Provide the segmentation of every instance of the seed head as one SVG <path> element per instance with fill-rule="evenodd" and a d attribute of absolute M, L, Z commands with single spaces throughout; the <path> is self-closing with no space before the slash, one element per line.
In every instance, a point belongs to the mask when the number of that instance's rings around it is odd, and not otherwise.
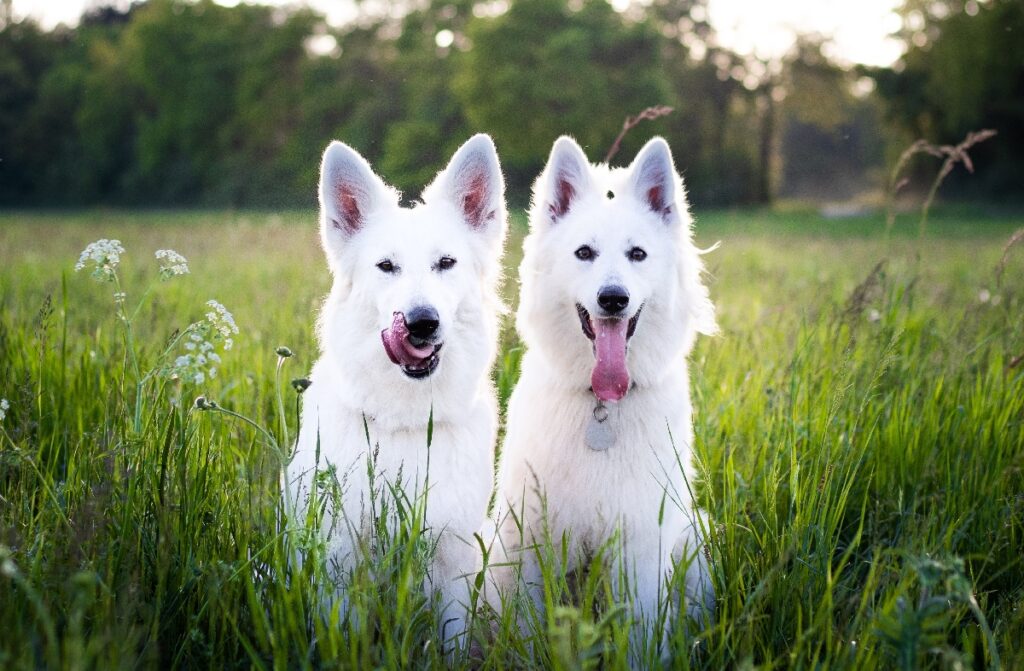
<path fill-rule="evenodd" d="M 310 379 L 304 378 L 296 378 L 291 381 L 291 384 L 295 391 L 300 394 L 310 387 L 312 383 Z"/>
<path fill-rule="evenodd" d="M 284 358 L 289 358 L 293 356 L 293 352 L 289 348 L 285 346 L 280 346 L 276 348 L 275 352 L 279 357 Z"/>
<path fill-rule="evenodd" d="M 215 401 L 208 399 L 204 396 L 201 395 L 196 398 L 194 404 L 194 408 L 201 410 L 213 410 L 219 407 Z"/>

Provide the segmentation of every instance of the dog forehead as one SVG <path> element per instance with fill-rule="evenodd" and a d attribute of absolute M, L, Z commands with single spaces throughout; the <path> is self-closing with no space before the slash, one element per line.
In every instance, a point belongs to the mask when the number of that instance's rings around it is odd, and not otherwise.
<path fill-rule="evenodd" d="M 554 225 L 555 232 L 569 244 L 580 244 L 591 241 L 601 246 L 615 246 L 656 240 L 660 232 L 667 240 L 670 236 L 669 232 L 654 213 L 637 207 L 635 203 L 621 202 L 617 198 L 609 199 L 605 198 L 581 203 L 579 208 L 562 222 Z"/>
<path fill-rule="evenodd" d="M 369 227 L 368 233 L 374 248 L 399 254 L 404 257 L 411 258 L 422 256 L 432 258 L 435 254 L 461 252 L 468 246 L 468 241 L 464 238 L 472 233 L 465 226 L 438 208 L 433 208 L 428 205 L 419 205 L 411 208 L 395 208 L 387 212 L 382 212 L 379 221 Z"/>

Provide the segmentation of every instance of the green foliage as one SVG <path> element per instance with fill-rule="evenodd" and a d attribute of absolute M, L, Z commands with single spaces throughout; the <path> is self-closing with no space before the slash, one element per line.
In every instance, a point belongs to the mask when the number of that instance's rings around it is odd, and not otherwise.
<path fill-rule="evenodd" d="M 13 200 L 34 186 L 33 178 L 46 170 L 46 151 L 56 149 L 46 136 L 48 125 L 44 120 L 35 118 L 33 112 L 44 94 L 40 89 L 49 69 L 53 66 L 55 53 L 61 45 L 61 35 L 45 33 L 31 22 L 9 24 L 0 29 L 0 88 L 3 92 L 4 101 L 0 108 L 0 141 L 4 147 L 3 178 L 0 182 L 0 199 L 6 202 Z M 9 169 L 11 164 L 23 166 L 21 171 L 13 171 Z"/>
<path fill-rule="evenodd" d="M 823 193 L 835 200 L 854 198 L 870 190 L 877 167 L 882 164 L 888 137 L 882 118 L 883 111 L 877 98 L 870 96 L 857 97 L 853 93 L 856 74 L 831 62 L 821 54 L 821 42 L 806 38 L 799 40 L 787 58 L 784 74 L 786 95 L 780 106 L 781 125 L 780 134 L 782 166 L 777 194 L 784 198 L 813 198 Z"/>
<path fill-rule="evenodd" d="M 519 178 L 538 174 L 546 155 L 544 151 L 559 135 L 569 132 L 599 160 L 617 135 L 623 119 L 638 110 L 664 102 L 669 85 L 659 70 L 658 39 L 646 23 L 629 24 L 603 0 L 585 0 L 575 5 L 559 0 L 516 0 L 505 14 L 493 19 L 481 19 L 469 25 L 468 36 L 474 47 L 462 54 L 453 85 L 473 126 L 491 132 L 500 148 L 504 169 Z"/>
<path fill-rule="evenodd" d="M 315 358 L 314 311 L 329 282 L 310 213 L 134 213 L 101 211 L 67 215 L 4 215 L 0 220 L 0 398 L 10 401 L 0 422 L 0 662 L 2 668 L 537 668 L 625 668 L 633 652 L 646 668 L 656 665 L 655 650 L 629 651 L 624 609 L 610 598 L 608 575 L 597 561 L 579 577 L 556 571 L 560 542 L 544 548 L 544 579 L 552 617 L 545 623 L 518 600 L 499 618 L 484 609 L 474 623 L 472 655 L 446 659 L 438 646 L 431 603 L 418 590 L 430 545 L 422 533 L 418 498 L 383 486 L 374 503 L 382 523 L 352 581 L 353 618 L 344 618 L 329 598 L 320 545 L 313 533 L 285 533 L 279 513 L 280 446 L 296 433 L 297 397 L 284 381 L 305 374 Z M 939 210 L 921 242 L 914 222 L 898 222 L 888 243 L 881 216 L 833 223 L 807 212 L 698 213 L 698 243 L 724 245 L 706 258 L 723 334 L 700 341 L 692 361 L 699 502 L 706 511 L 718 611 L 704 632 L 673 622 L 670 651 L 672 668 L 992 668 L 1024 665 L 1024 564 L 1024 370 L 1012 360 L 1024 353 L 1022 257 L 1010 255 L 1000 285 L 992 272 L 1018 219 Z M 146 382 L 141 398 L 111 283 L 95 283 L 72 267 L 87 242 L 117 236 L 126 248 L 118 269 L 130 312 L 138 371 L 154 370 L 175 333 L 202 319 L 208 297 L 230 306 L 241 330 L 214 380 Z M 190 275 L 158 283 L 143 301 L 142 288 L 159 275 L 152 249 L 174 248 L 189 258 Z M 504 400 L 517 375 L 518 349 L 507 327 L 495 380 Z M 514 267 L 525 223 L 515 218 L 508 262 Z M 329 497 L 335 479 L 326 473 L 322 492 Z M 190 400 L 204 393 L 204 411 Z"/>
<path fill-rule="evenodd" d="M 628 135 L 617 161 L 627 162 L 647 137 L 658 132 L 671 141 L 696 203 L 745 203 L 764 199 L 770 162 L 759 148 L 769 146 L 773 127 L 764 124 L 758 96 L 742 86 L 744 59 L 716 46 L 709 23 L 690 18 L 704 2 L 657 2 L 619 14 L 604 0 L 515 0 L 501 13 L 497 3 L 436 0 L 402 6 L 393 15 L 366 13 L 360 20 L 334 30 L 312 11 L 241 3 L 229 9 L 211 0 L 147 0 L 122 12 L 109 8 L 89 12 L 75 29 L 41 30 L 30 21 L 0 24 L 0 85 L 5 95 L 0 117 L 0 204 L 33 205 L 111 204 L 264 206 L 312 204 L 320 153 L 332 138 L 352 144 L 412 200 L 468 135 L 486 131 L 497 137 L 511 197 L 522 203 L 556 136 L 571 133 L 600 161 L 627 117 L 650 105 L 670 105 L 677 111 Z M 309 49 L 313 37 L 337 40 L 337 48 L 321 54 Z"/>
<path fill-rule="evenodd" d="M 958 180 L 958 174 L 951 175 L 952 190 L 980 195 L 1019 198 L 1021 191 L 1018 176 L 1024 165 L 1024 111 L 1021 82 L 1024 77 L 1024 7 L 1018 0 L 992 0 L 988 2 L 943 2 L 923 3 L 916 0 L 905 3 L 906 36 L 911 42 L 899 70 L 881 70 L 875 74 L 882 95 L 894 120 L 914 138 L 922 138 L 936 144 L 955 144 L 969 132 L 983 128 L 992 128 L 1001 134 L 998 140 L 978 149 L 976 159 L 978 166 L 987 166 L 984 176 Z"/>

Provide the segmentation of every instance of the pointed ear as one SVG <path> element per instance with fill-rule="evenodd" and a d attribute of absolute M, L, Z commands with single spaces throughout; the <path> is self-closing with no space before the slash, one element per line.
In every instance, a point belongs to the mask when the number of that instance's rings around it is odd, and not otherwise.
<path fill-rule="evenodd" d="M 485 134 L 477 134 L 464 143 L 456 152 L 447 166 L 424 193 L 424 199 L 433 198 L 435 191 L 454 204 L 470 228 L 477 231 L 501 231 L 505 220 L 504 181 L 495 147 L 491 138 Z"/>
<path fill-rule="evenodd" d="M 394 194 L 373 171 L 364 158 L 355 150 L 340 142 L 334 141 L 327 148 L 322 158 L 319 188 L 319 196 L 321 208 L 321 232 L 325 246 L 329 252 L 337 253 L 346 241 L 354 235 L 365 225 L 368 214 L 384 200 Z"/>
<path fill-rule="evenodd" d="M 677 178 L 669 146 L 663 138 L 654 137 L 640 151 L 630 167 L 632 183 L 636 196 L 653 211 L 659 214 L 667 221 L 673 213 L 676 198 Z"/>
<path fill-rule="evenodd" d="M 546 166 L 534 188 L 534 199 L 551 223 L 555 223 L 566 215 L 585 190 L 590 187 L 589 162 L 584 152 L 574 140 L 567 136 L 561 136 L 554 144 Z"/>

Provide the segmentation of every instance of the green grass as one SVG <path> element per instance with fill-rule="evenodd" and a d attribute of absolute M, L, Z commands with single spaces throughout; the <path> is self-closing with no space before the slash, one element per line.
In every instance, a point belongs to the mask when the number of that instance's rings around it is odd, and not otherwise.
<path fill-rule="evenodd" d="M 446 660 L 437 643 L 431 608 L 418 589 L 428 548 L 417 527 L 416 502 L 389 501 L 383 513 L 408 519 L 397 534 L 389 534 L 351 588 L 356 618 L 342 620 L 326 603 L 316 562 L 290 568 L 285 558 L 298 549 L 317 557 L 312 539 L 278 532 L 278 445 L 295 435 L 295 395 L 287 380 L 305 375 L 316 356 L 312 319 L 330 280 L 317 243 L 314 213 L 94 212 L 0 214 L 0 396 L 11 403 L 0 435 L 0 668 L 293 668 L 297 667 L 622 668 L 628 661 L 622 612 L 607 603 L 607 576 L 596 566 L 580 586 L 547 569 L 548 596 L 559 608 L 549 624 L 533 621 L 529 609 L 476 619 L 472 657 Z M 700 501 L 711 517 L 709 546 L 718 600 L 714 625 L 697 634 L 676 623 L 670 646 L 676 668 L 993 668 L 1024 668 L 1024 365 L 1009 366 L 1024 349 L 1024 248 L 1011 251 L 1001 285 L 994 274 L 1004 243 L 1024 218 L 976 208 L 936 213 L 922 242 L 912 217 L 901 219 L 888 242 L 881 216 L 827 221 L 808 211 L 699 213 L 697 243 L 723 245 L 705 258 L 723 333 L 700 341 L 692 359 Z M 241 331 L 215 379 L 198 386 L 151 378 L 137 404 L 136 377 L 114 309 L 113 287 L 72 271 L 81 249 L 97 238 L 119 238 L 128 250 L 119 272 L 131 306 L 156 275 L 155 249 L 172 248 L 188 257 L 193 274 L 157 284 L 132 324 L 141 370 L 149 370 L 174 332 L 204 317 L 206 299 L 217 299 L 233 311 Z M 496 378 L 504 393 L 515 383 L 514 336 L 507 329 Z M 191 401 L 200 393 L 265 427 L 270 436 L 221 412 L 195 410 Z M 514 276 L 524 224 L 517 218 L 507 256 Z M 296 352 L 283 362 L 280 411 L 276 376 L 278 344 Z M 532 622 L 529 642 L 512 626 L 517 613 Z"/>

